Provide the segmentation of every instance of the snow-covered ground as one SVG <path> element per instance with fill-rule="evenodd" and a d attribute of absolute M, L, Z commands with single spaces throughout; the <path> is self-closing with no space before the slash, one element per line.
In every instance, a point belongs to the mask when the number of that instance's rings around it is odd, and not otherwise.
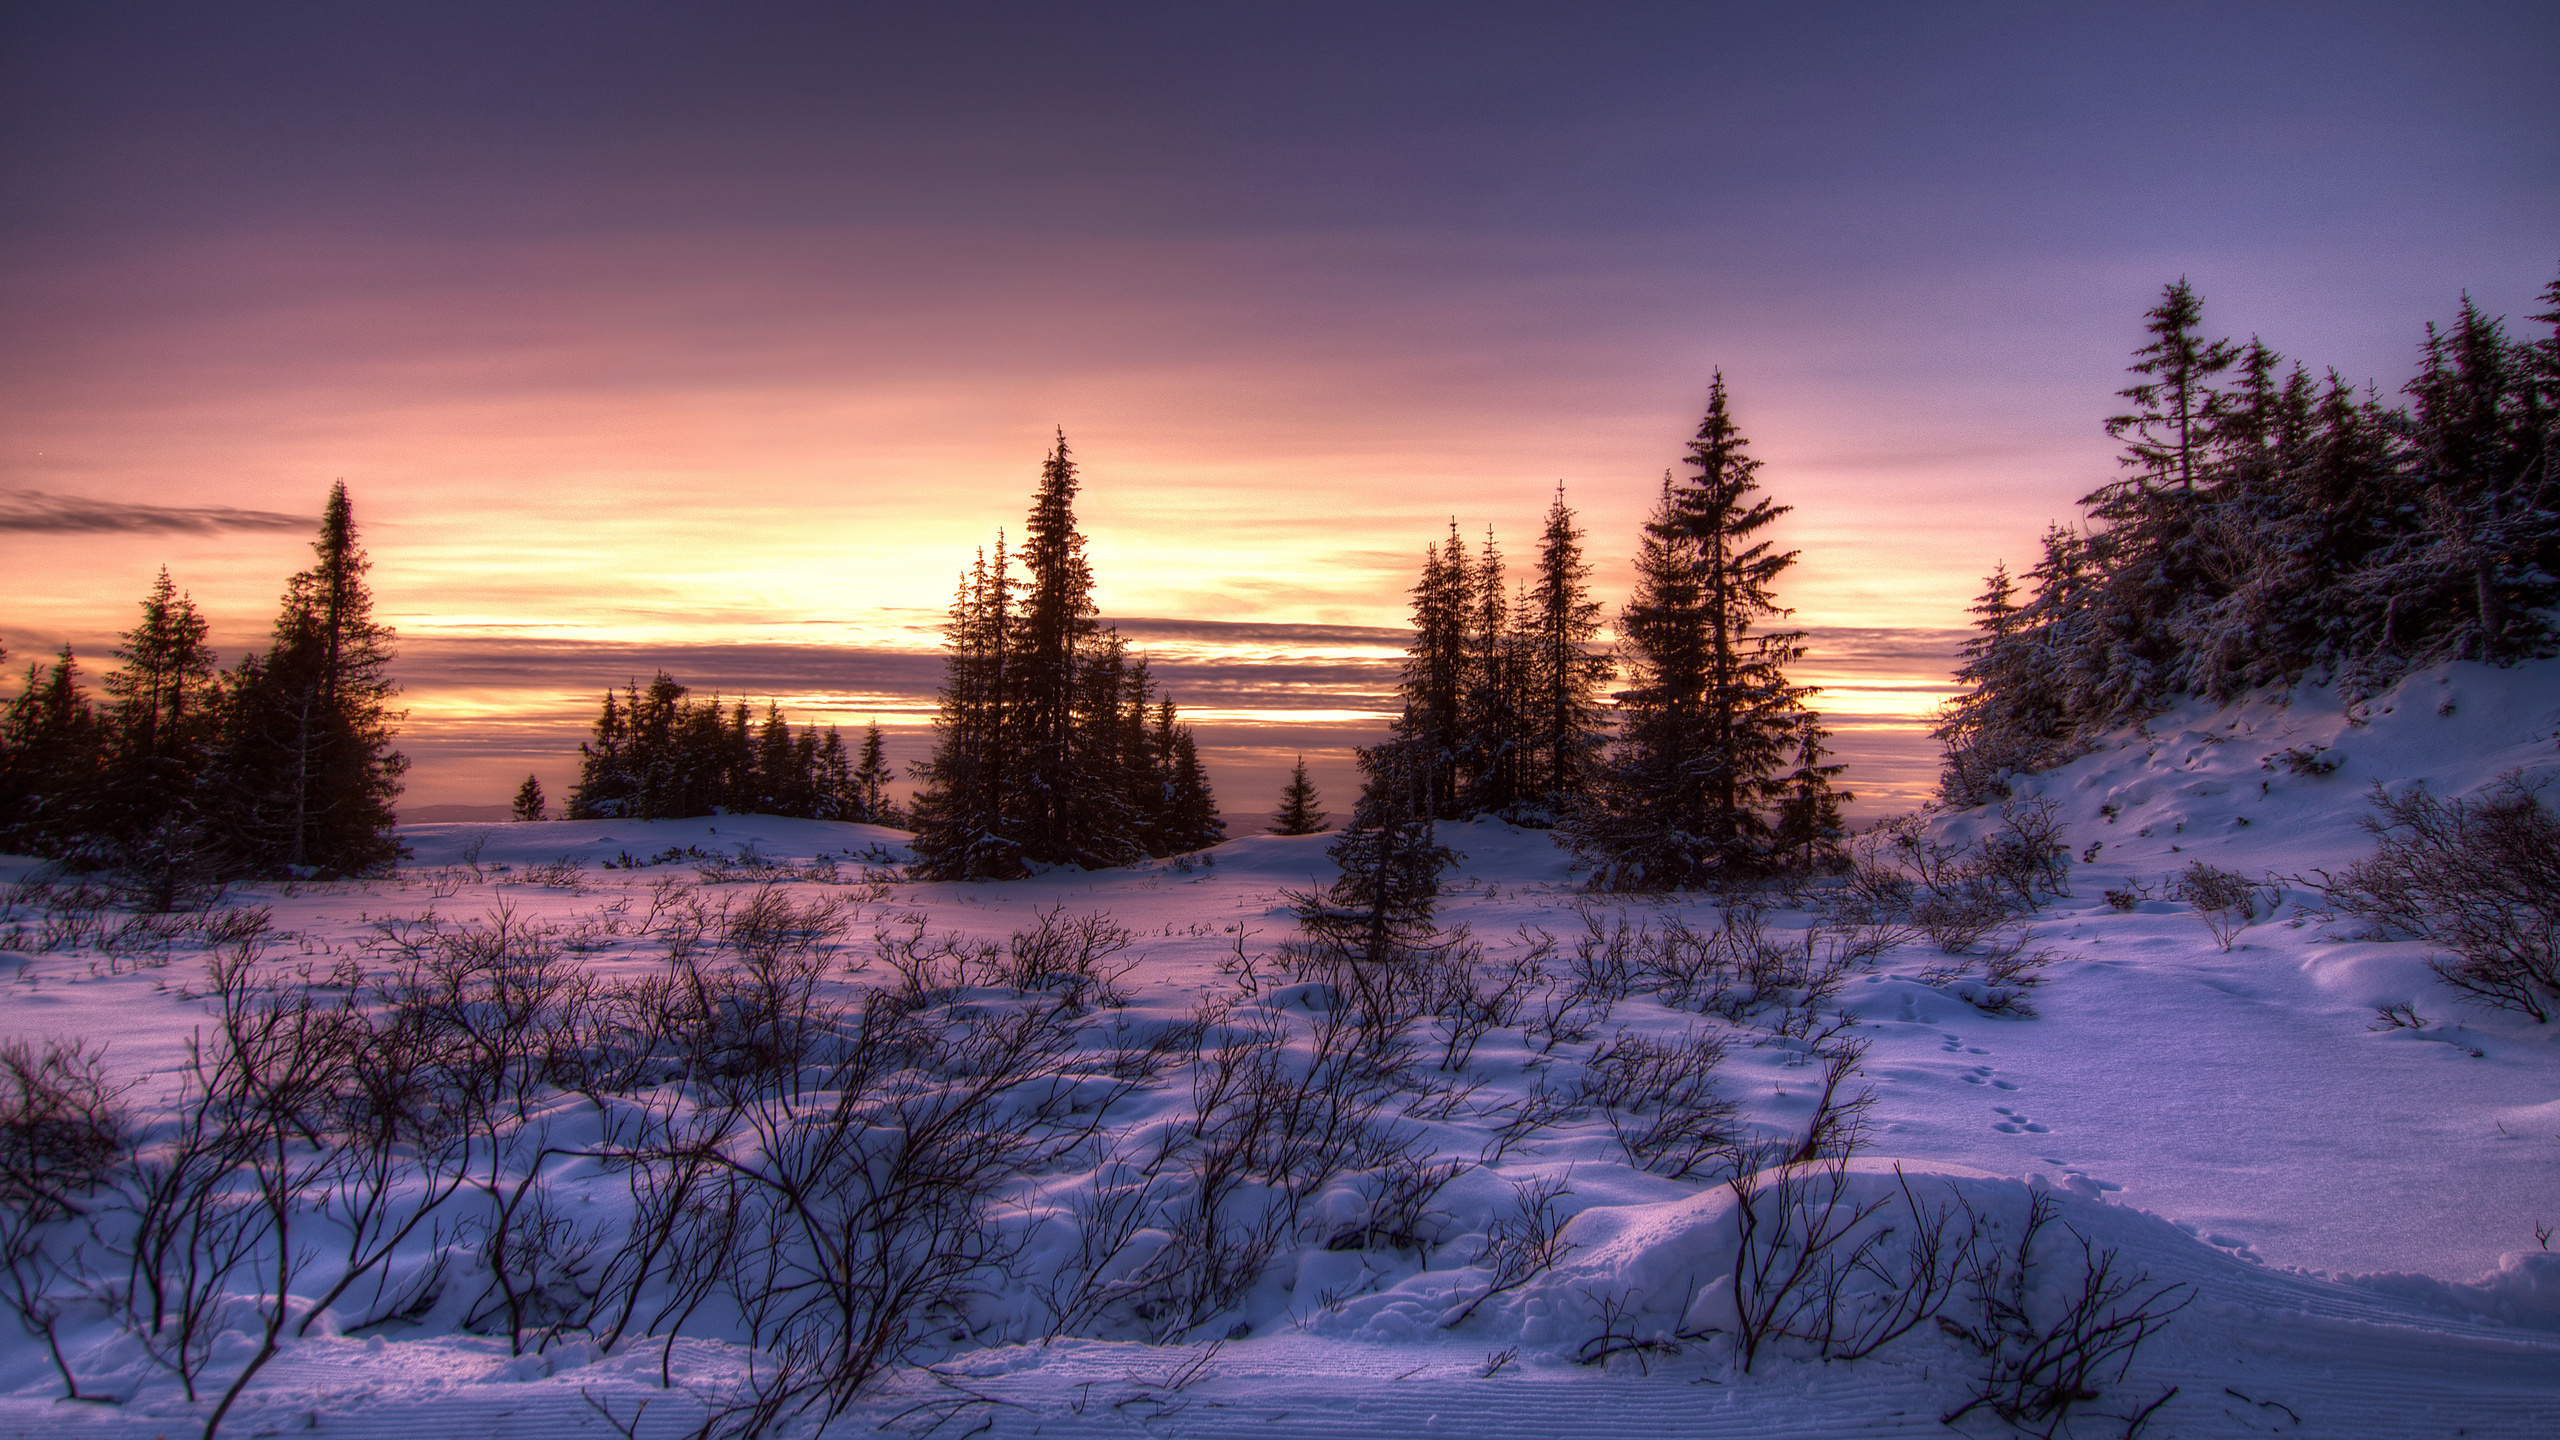
<path fill-rule="evenodd" d="M 1918 939 L 1859 962 L 1818 1005 L 1673 1006 L 1649 983 L 1561 1037 L 1538 1021 L 1592 927 L 1719 927 L 1714 901 L 1586 898 L 1548 835 L 1485 823 L 1443 833 L 1462 854 L 1441 914 L 1481 941 L 1490 974 L 1554 936 L 1525 1010 L 1447 1065 L 1445 1021 L 1424 1017 L 1414 1072 L 1439 1100 L 1399 1093 L 1375 1121 L 1425 1155 L 1467 1161 L 1398 1241 L 1342 1239 L 1371 1218 L 1357 1174 L 1323 1185 L 1242 1298 L 1178 1332 L 1106 1313 L 1051 1343 L 1036 1283 L 1069 1252 L 1094 1150 L 1022 1181 L 988 1217 L 1022 1252 L 1011 1279 L 991 1279 L 927 1368 L 902 1371 L 837 1423 L 842 1433 L 943 1421 L 1000 1435 L 1939 1435 L 1987 1362 L 1945 1327 L 1923 1323 L 1867 1359 L 1823 1361 L 1805 1340 L 1774 1339 L 1746 1373 L 1735 1342 L 1736 1199 L 1711 1166 L 1679 1179 L 1634 1165 L 1602 1105 L 1557 1106 L 1542 1126 L 1517 1125 L 1537 1096 L 1564 1097 L 1620 1036 L 1722 1038 L 1716 1083 L 1747 1138 L 1805 1125 L 1824 1073 L 1811 1049 L 1866 1042 L 1854 1087 L 1873 1092 L 1863 1150 L 1838 1183 L 1898 1227 L 1878 1266 L 1908 1284 L 1914 1216 L 1973 1214 L 2012 1237 L 2037 1193 L 2059 1205 L 2035 1282 L 2045 1312 L 2077 1278 L 2080 1236 L 2181 1308 L 2068 1433 L 2123 1434 L 2127 1413 L 2176 1388 L 2143 1435 L 2519 1436 L 2560 1434 L 2560 1256 L 2539 1249 L 2535 1228 L 2560 1226 L 2560 1028 L 2467 1005 L 2428 973 L 2424 946 L 2356 939 L 2305 880 L 2366 853 L 2367 787 L 2425 781 L 2439 796 L 2472 793 L 2507 771 L 2560 775 L 2560 665 L 2430 671 L 2352 718 L 2323 693 L 2168 714 L 2018 788 L 2018 801 L 2053 800 L 2073 855 L 2069 896 L 2050 899 L 2018 937 L 2048 958 L 2028 1016 L 1984 1012 L 1982 982 Z M 1093 1011 L 1094 1045 L 1174 1030 L 1216 1000 L 1215 1038 L 1268 1034 L 1302 1064 L 1339 997 L 1292 980 L 1271 952 L 1293 932 L 1284 892 L 1326 879 L 1325 837 L 1242 837 L 1195 861 L 994 886 L 863 882 L 901 838 L 869 827 L 729 816 L 699 821 L 410 826 L 414 857 L 395 880 L 232 892 L 226 906 L 271 906 L 282 967 L 380 959 L 386 921 L 480 922 L 497 910 L 578 939 L 578 963 L 611 979 L 665 970 L 668 938 L 644 917 L 679 884 L 707 903 L 777 884 L 796 903 L 832 899 L 850 919 L 828 986 L 890 984 L 874 933 L 1006 941 L 1048 912 L 1103 913 L 1134 934 L 1126 1007 Z M 351 1301 L 263 1370 L 223 1433 L 487 1436 L 692 1433 L 708 1396 L 746 1372 L 735 1338 L 699 1329 L 670 1349 L 636 1338 L 607 1353 L 574 1334 L 516 1356 L 506 1334 L 460 1334 L 454 1301 L 369 1328 Z M 0 1036 L 101 1039 L 138 1099 L 166 1093 L 206 1012 L 201 952 L 134 961 L 79 947 L 35 951 L 31 929 L 0 957 L 8 998 Z M 65 1321 L 74 1370 L 117 1404 L 69 1404 L 35 1340 L 0 1334 L 0 1434 L 149 1436 L 192 1431 L 205 1411 L 92 1312 Z M 1127 1145 L 1197 1119 L 1202 1071 L 1188 1054 L 1112 1101 L 1110 1134 Z M 2167 882 L 2193 860 L 2242 872 L 2280 895 L 2225 947 Z M 1488 1235 L 1518 1234 L 1528 1193 L 1543 1181 L 1565 1225 L 1559 1262 L 1492 1296 Z M 592 1159 L 564 1158 L 544 1183 L 601 1224 L 628 1215 L 625 1179 Z M 603 870 L 602 861 L 744 847 L 796 871 L 703 875 L 689 859 Z M 1800 941 L 1817 917 L 1776 900 L 1763 922 L 1773 946 Z M 1951 844 L 1991 834 L 1996 812 L 1940 820 Z M 254 1345 L 228 1336 L 213 1343 L 212 1390 Z M 2334 770 L 2302 775 L 2271 757 L 2316 746 Z M 2408 1003 L 2425 1026 L 2376 1029 L 2377 1007 Z M 1985 1409 L 1953 1428 L 2008 1433 Z"/>

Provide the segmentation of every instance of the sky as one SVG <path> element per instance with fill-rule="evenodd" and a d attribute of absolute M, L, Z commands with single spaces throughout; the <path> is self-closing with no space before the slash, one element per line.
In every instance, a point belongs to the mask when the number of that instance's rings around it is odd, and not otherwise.
<path fill-rule="evenodd" d="M 96 670 L 161 565 L 204 606 L 226 658 L 260 642 L 334 479 L 353 494 L 380 614 L 401 631 L 412 807 L 501 803 L 528 770 L 561 794 L 601 689 L 652 670 L 827 722 L 888 725 L 895 754 L 921 756 L 936 675 L 935 625 L 974 549 L 1020 526 L 1043 452 L 1063 429 L 1078 461 L 1099 601 L 1195 717 L 1227 810 L 1263 810 L 1298 752 L 1347 810 L 1351 746 L 1378 734 L 1415 568 L 1452 522 L 1524 564 L 1557 485 L 1582 517 L 1604 600 L 1623 600 L 1637 523 L 1722 372 L 1799 562 L 1779 583 L 1868 805 L 1916 802 L 1933 771 L 1925 729 L 1979 581 L 2114 471 L 2102 423 L 2160 286 L 2184 276 L 2205 296 L 2207 324 L 2391 391 L 2461 294 L 2520 319 L 2560 264 L 2560 14 L 2547 5 L 1512 5 L 28 4 L 0 9 L 0 635 L 16 664 L 70 641 Z"/>

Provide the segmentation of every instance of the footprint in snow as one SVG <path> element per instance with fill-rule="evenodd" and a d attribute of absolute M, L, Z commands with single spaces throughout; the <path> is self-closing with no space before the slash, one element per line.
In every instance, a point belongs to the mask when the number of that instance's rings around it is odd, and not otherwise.
<path fill-rule="evenodd" d="M 1996 1106 L 1995 1112 L 2007 1117 L 1991 1126 L 1999 1132 L 2012 1134 L 2024 1133 L 2043 1134 L 2050 1133 L 2049 1127 L 2039 1122 L 2032 1121 L 2023 1114 L 2007 1106 Z"/>

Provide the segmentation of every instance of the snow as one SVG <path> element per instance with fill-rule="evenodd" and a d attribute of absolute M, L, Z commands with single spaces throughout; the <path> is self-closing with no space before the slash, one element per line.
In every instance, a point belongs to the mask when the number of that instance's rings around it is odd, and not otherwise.
<path fill-rule="evenodd" d="M 1925 941 L 1891 950 L 1851 976 L 1836 1000 L 1865 1041 L 1870 1137 L 1840 1183 L 1891 1213 L 1899 1195 L 2009 1218 L 2046 1193 L 2069 1231 L 2193 1297 L 2090 1411 L 2137 1406 L 2175 1385 L 2146 1435 L 2539 1435 L 2560 1415 L 2560 1255 L 2539 1249 L 2534 1228 L 2560 1223 L 2560 1028 L 2467 1005 L 2431 977 L 2422 945 L 2376 941 L 2321 915 L 2313 880 L 2364 853 L 2368 787 L 2423 782 L 2441 796 L 2472 794 L 2507 772 L 2560 773 L 2560 663 L 2501 669 L 2460 663 L 2421 674 L 2354 714 L 2318 688 L 2169 712 L 2015 788 L 2017 801 L 2053 800 L 2075 856 L 2070 891 L 2034 917 L 2029 948 L 2049 952 L 2032 1018 L 1979 1011 Z M 1979 1356 L 1931 1325 L 1866 1360 L 1827 1362 L 1784 1340 L 1743 1371 L 1730 1332 L 1738 1216 L 1727 1186 L 1637 1170 L 1603 1122 L 1565 1120 L 1443 1189 L 1425 1249 L 1325 1249 L 1326 1228 L 1357 1213 L 1356 1186 L 1340 1181 L 1309 1201 L 1308 1224 L 1238 1304 L 1187 1335 L 1041 1339 L 1041 1310 L 1024 1284 L 997 1284 L 932 1367 L 905 1371 L 836 1424 L 841 1434 L 947 1418 L 998 1435 L 1941 1435 Z M 1175 1025 L 1214 995 L 1303 1055 L 1327 1005 L 1321 986 L 1291 985 L 1268 954 L 1291 930 L 1284 891 L 1323 883 L 1327 837 L 1242 836 L 1196 859 L 1002 885 L 869 884 L 861 872 L 900 859 L 898 833 L 824 822 L 721 816 L 696 821 L 407 826 L 412 859 L 388 880 L 234 890 L 226 906 L 271 906 L 288 966 L 357 952 L 385 916 L 513 914 L 569 928 L 672 878 L 729 897 L 765 884 L 854 906 L 842 960 L 867 962 L 875 925 L 1001 941 L 1051 909 L 1106 913 L 1135 934 L 1126 1027 Z M 606 1354 L 577 1339 L 525 1357 L 436 1311 L 416 1325 L 328 1315 L 257 1377 L 224 1434 L 609 1436 L 647 1403 L 637 1434 L 689 1434 L 705 1394 L 745 1373 L 736 1336 L 691 1333 L 663 1355 L 654 1340 Z M 205 1013 L 202 952 L 146 963 L 81 949 L 0 951 L 9 998 L 0 1036 L 99 1038 L 138 1098 L 163 1095 Z M 0 1435 L 152 1436 L 199 1428 L 203 1417 L 129 1340 L 91 1317 L 66 1329 L 82 1378 L 122 1404 L 65 1404 L 41 1345 L 0 1331 Z M 1485 822 L 1443 834 L 1463 856 L 1443 908 L 1501 964 L 1541 928 L 1568 941 L 1583 932 L 1574 874 L 1547 834 Z M 1660 1004 L 1639 990 L 1575 1056 L 1615 1032 L 1727 1035 L 1722 1090 L 1764 1135 L 1805 1122 L 1822 1073 L 1803 1045 Z M 1395 1122 L 1437 1154 L 1474 1160 L 1499 1121 L 1484 1116 L 1565 1070 L 1515 1025 L 1482 1040 L 1470 1104 Z M 1563 1259 L 1515 1288 L 1479 1299 L 1491 1272 L 1470 1262 L 1534 1182 L 1563 1187 Z M 2282 897 L 2223 947 L 2167 881 L 2194 860 L 2242 872 Z M 994 1216 L 1039 1258 L 1069 1243 L 1055 1219 L 1088 1170 L 1046 1174 Z M 1112 1133 L 1128 1144 L 1182 1118 L 1193 1092 L 1179 1072 L 1120 1101 Z M 602 1221 L 628 1212 L 621 1180 L 579 1160 L 546 1180 Z M 663 946 L 626 928 L 581 956 L 609 976 L 664 966 Z M 1712 900 L 1594 901 L 1600 916 L 1715 927 Z M 1993 809 L 1941 818 L 1934 833 L 1961 842 L 1998 826 Z M 2414 1003 L 2424 1028 L 2374 1029 L 2377 1006 Z M 217 1380 L 253 1347 L 230 1335 L 215 1344 Z M 1574 1364 L 1612 1336 L 1663 1344 Z M 1767 923 L 1784 940 L 1813 918 L 1779 909 Z M 1232 972 L 1238 949 L 1260 958 L 1249 995 Z M 2328 773 L 2296 773 L 2288 749 L 2337 763 Z M 1984 1411 L 1955 1429 L 2005 1433 Z M 2090 1413 L 2074 1434 L 2121 1433 Z"/>

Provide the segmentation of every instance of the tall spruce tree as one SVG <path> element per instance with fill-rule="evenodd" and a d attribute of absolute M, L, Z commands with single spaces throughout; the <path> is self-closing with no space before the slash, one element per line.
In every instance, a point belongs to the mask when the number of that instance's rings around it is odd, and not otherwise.
<path fill-rule="evenodd" d="M 215 738 L 218 696 L 215 657 L 206 640 L 208 627 L 188 596 L 177 592 L 164 567 L 143 602 L 139 623 L 124 633 L 115 652 L 121 666 L 106 677 L 105 690 L 118 701 L 108 728 L 105 780 L 94 828 L 99 842 L 153 910 L 174 909 L 183 893 L 219 871 L 200 789 Z"/>
<path fill-rule="evenodd" d="M 1731 414 L 1721 373 L 1712 385 L 1708 410 L 1684 463 L 1697 472 L 1675 485 L 1667 475 L 1637 559 L 1638 586 L 1622 617 L 1620 665 L 1633 683 L 1620 694 L 1619 735 L 1586 800 L 1566 827 L 1567 840 L 1592 869 L 1594 886 L 1610 889 L 1682 888 L 1753 872 L 1773 858 L 1767 806 L 1782 797 L 1791 743 L 1798 740 L 1807 689 L 1788 683 L 1783 668 L 1803 653 L 1800 632 L 1752 632 L 1759 620 L 1784 614 L 1769 586 L 1796 558 L 1756 536 L 1788 511 L 1757 494 L 1756 462 Z"/>
<path fill-rule="evenodd" d="M 1455 520 L 1445 544 L 1427 546 L 1422 574 L 1410 593 L 1413 636 L 1403 668 L 1401 683 L 1404 739 L 1414 748 L 1404 760 L 1430 766 L 1426 787 L 1442 817 L 1460 814 L 1462 769 L 1471 759 L 1466 709 L 1472 666 L 1471 634 L 1476 618 L 1474 576 Z"/>
<path fill-rule="evenodd" d="M 1467 671 L 1465 680 L 1462 766 L 1463 789 L 1453 808 L 1456 814 L 1519 816 L 1530 793 L 1527 704 L 1528 642 L 1515 622 L 1526 604 L 1505 593 L 1505 565 L 1489 526 L 1470 580 Z"/>
<path fill-rule="evenodd" d="M 92 847 L 103 752 L 98 715 L 79 683 L 74 649 L 65 643 L 50 668 L 30 662 L 21 691 L 0 714 L 0 849 L 62 858 Z"/>
<path fill-rule="evenodd" d="M 400 855 L 393 808 L 408 761 L 390 746 L 400 714 L 389 707 L 398 687 L 389 675 L 394 631 L 374 620 L 365 577 L 371 563 L 360 545 L 345 484 L 338 482 L 326 502 L 313 566 L 292 578 L 267 652 L 234 670 L 227 688 L 218 782 L 236 856 L 253 871 L 338 876 L 370 873 L 391 865 Z"/>
<path fill-rule="evenodd" d="M 1182 759 L 1189 729 L 1178 724 L 1171 701 L 1155 699 L 1147 665 L 1095 619 L 1091 571 L 1073 513 L 1076 471 L 1062 433 L 1046 459 L 1020 558 L 1023 578 L 1012 580 L 1000 540 L 992 568 L 983 556 L 964 582 L 945 628 L 945 677 L 932 757 L 915 768 L 919 786 L 910 811 L 918 876 L 936 879 L 1014 879 L 1036 863 L 1103 867 L 1214 843 L 1219 827 L 1195 758 Z"/>
<path fill-rule="evenodd" d="M 917 789 L 910 809 L 917 874 L 929 880 L 1008 879 L 1027 874 L 1018 824 L 1005 805 L 1008 761 L 1015 740 L 1008 707 L 1012 631 L 1012 588 L 1001 538 L 991 565 L 984 551 L 962 581 L 945 626 L 945 673 L 935 725 L 935 746 L 929 758 L 916 766 Z"/>
<path fill-rule="evenodd" d="M 1102 796 L 1078 763 L 1080 665 L 1095 652 L 1099 637 L 1091 569 L 1072 509 L 1079 482 L 1062 429 L 1044 464 L 1019 555 L 1024 578 L 1012 649 L 1012 762 L 1008 786 L 1024 858 L 1044 863 L 1117 864 L 1128 858 L 1124 826 L 1095 810 Z"/>
<path fill-rule="evenodd" d="M 1172 731 L 1166 789 L 1167 800 L 1160 854 L 1186 854 L 1214 847 L 1225 839 L 1225 822 L 1217 813 L 1215 799 L 1198 756 L 1193 728 L 1174 719 L 1174 702 L 1167 698 L 1160 703 Z"/>
<path fill-rule="evenodd" d="M 856 813 L 851 817 L 870 824 L 895 825 L 898 819 L 886 789 L 892 777 L 885 755 L 885 742 L 878 722 L 874 720 L 867 723 L 857 763 L 852 773 L 852 789 L 856 798 Z"/>
<path fill-rule="evenodd" d="M 1580 550 L 1583 537 L 1559 485 L 1544 522 L 1534 584 L 1523 607 L 1525 722 L 1530 779 L 1544 817 L 1552 823 L 1586 788 L 1589 774 L 1606 741 L 1607 714 L 1602 691 L 1613 669 L 1608 655 L 1590 649 L 1600 627 L 1601 606 L 1588 593 L 1589 567 Z"/>
<path fill-rule="evenodd" d="M 1326 814 L 1319 808 L 1320 798 L 1301 754 L 1296 760 L 1290 781 L 1284 789 L 1280 803 L 1268 828 L 1269 833 L 1292 836 L 1320 833 L 1328 828 Z"/>

